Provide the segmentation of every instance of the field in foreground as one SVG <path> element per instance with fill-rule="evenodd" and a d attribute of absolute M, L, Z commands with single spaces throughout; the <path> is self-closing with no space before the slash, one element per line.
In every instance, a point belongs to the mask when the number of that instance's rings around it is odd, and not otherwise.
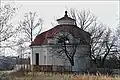
<path fill-rule="evenodd" d="M 117 75 L 113 77 L 105 75 L 89 75 L 87 74 L 88 75 L 83 74 L 85 75 L 77 74 L 79 75 L 69 74 L 65 74 L 61 73 L 63 74 L 57 73 L 50 73 L 36 72 L 32 73 L 30 72 L 26 74 L 23 75 L 23 72 L 17 72 L 10 74 L 5 74 L 7 75 L 3 74 L 4 75 L 0 76 L 0 80 L 120 80 L 120 76 L 117 76 Z"/>

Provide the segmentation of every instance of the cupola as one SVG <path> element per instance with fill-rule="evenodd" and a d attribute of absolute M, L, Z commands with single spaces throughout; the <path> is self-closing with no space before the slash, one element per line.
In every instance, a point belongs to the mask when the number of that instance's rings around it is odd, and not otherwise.
<path fill-rule="evenodd" d="M 69 24 L 70 25 L 76 25 L 76 23 L 75 19 L 73 19 L 69 17 L 68 18 L 67 11 L 65 11 L 65 13 L 64 17 L 63 17 L 59 19 L 57 19 L 59 25 Z"/>

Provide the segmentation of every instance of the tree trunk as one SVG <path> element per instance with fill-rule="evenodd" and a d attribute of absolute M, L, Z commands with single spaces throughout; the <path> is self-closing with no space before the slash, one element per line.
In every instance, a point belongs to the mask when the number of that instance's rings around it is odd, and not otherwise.
<path fill-rule="evenodd" d="M 69 58 L 69 59 L 71 66 L 74 66 L 74 59 L 73 58 Z"/>

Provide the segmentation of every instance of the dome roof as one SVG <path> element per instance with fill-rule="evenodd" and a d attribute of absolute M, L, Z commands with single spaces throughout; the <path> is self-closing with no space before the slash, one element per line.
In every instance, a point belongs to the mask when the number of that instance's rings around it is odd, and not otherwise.
<path fill-rule="evenodd" d="M 48 44 L 48 39 L 50 38 L 54 38 L 55 34 L 58 32 L 62 31 L 69 32 L 75 37 L 81 38 L 87 41 L 88 43 L 90 40 L 90 38 L 91 34 L 81 29 L 75 25 L 58 25 L 53 28 L 40 34 L 37 36 L 36 37 L 32 43 L 31 42 L 31 46 L 39 46 L 44 44 Z"/>

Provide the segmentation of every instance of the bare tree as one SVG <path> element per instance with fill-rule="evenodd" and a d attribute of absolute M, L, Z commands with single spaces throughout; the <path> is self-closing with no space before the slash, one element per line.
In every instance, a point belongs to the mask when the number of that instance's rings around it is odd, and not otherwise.
<path fill-rule="evenodd" d="M 33 40 L 35 36 L 38 36 L 36 35 L 40 34 L 42 28 L 43 22 L 44 21 L 40 18 L 38 16 L 35 11 L 34 13 L 30 12 L 28 12 L 30 13 L 26 13 L 24 17 L 24 20 L 20 21 L 19 25 L 21 26 L 21 32 L 22 34 L 20 35 L 24 36 L 23 35 L 25 36 L 20 38 L 22 39 L 19 39 L 25 41 L 22 43 L 23 44 L 19 46 L 20 50 L 22 50 L 23 53 L 20 54 L 23 55 L 25 54 L 25 50 L 29 49 L 30 51 L 30 47 L 25 45 L 27 43 L 32 43 Z M 33 53 L 33 49 L 31 48 L 31 53 Z M 29 57 L 30 55 L 29 54 L 30 52 L 28 52 Z M 22 56 L 21 56 L 22 58 L 24 57 Z"/>
<path fill-rule="evenodd" d="M 55 40 L 54 43 L 50 43 L 50 50 L 49 50 L 52 55 L 53 56 L 58 57 L 56 58 L 66 60 L 70 62 L 71 66 L 74 66 L 75 55 L 77 50 L 77 48 L 80 44 L 80 40 L 79 42 L 78 38 L 75 37 L 72 31 L 73 30 L 68 30 L 68 32 L 64 31 L 66 29 L 61 28 L 63 29 L 56 33 L 56 36 L 54 36 L 53 40 Z"/>
<path fill-rule="evenodd" d="M 12 36 L 17 32 L 19 28 L 12 25 L 12 23 L 10 21 L 11 19 L 14 15 L 17 9 L 17 7 L 13 4 L 5 4 L 1 6 L 0 11 L 0 42 L 4 41 L 11 37 Z"/>
<path fill-rule="evenodd" d="M 18 49 L 17 51 L 18 48 L 16 47 L 20 47 L 21 49 L 20 45 L 21 46 L 26 49 L 23 50 L 27 50 L 30 49 L 29 46 L 32 41 L 33 41 L 33 37 L 39 34 L 42 28 L 43 21 L 40 17 L 39 19 L 36 13 L 28 12 L 30 13 L 26 13 L 23 21 L 22 19 L 19 23 L 19 26 L 20 28 L 17 34 L 13 35 L 15 37 L 12 38 L 12 42 L 8 43 L 7 44 L 11 45 L 9 47 L 14 50 L 18 52 L 19 53 Z"/>
<path fill-rule="evenodd" d="M 29 12 L 30 13 L 26 13 L 24 17 L 25 19 L 22 21 L 20 21 L 20 25 L 22 28 L 23 32 L 25 32 L 26 36 L 28 41 L 32 42 L 33 41 L 33 37 L 35 36 L 39 34 L 42 28 L 43 21 L 40 17 L 39 19 L 37 15 L 35 11 L 35 13 Z M 34 35 L 34 36 L 33 36 L 33 35 Z"/>
<path fill-rule="evenodd" d="M 119 44 L 120 46 L 120 17 L 118 20 L 118 27 L 116 29 L 117 43 L 115 44 L 117 44 L 119 51 L 120 51 L 119 47 L 120 48 Z"/>
<path fill-rule="evenodd" d="M 95 15 L 94 15 L 90 13 L 92 12 L 83 10 L 79 11 L 75 9 L 71 8 L 69 10 L 69 15 L 74 19 L 75 19 L 77 24 L 81 29 L 86 30 L 87 30 L 88 27 L 90 27 L 96 22 L 97 18 Z"/>
<path fill-rule="evenodd" d="M 105 67 L 104 64 L 107 57 L 109 57 L 109 55 L 113 55 L 114 54 L 113 50 L 114 52 L 116 48 L 116 52 L 117 51 L 115 43 L 116 41 L 116 37 L 114 36 L 112 36 L 111 31 L 109 28 L 107 31 L 105 31 L 101 38 L 98 40 L 99 42 L 92 43 L 96 46 L 91 46 L 95 48 L 91 48 L 91 57 L 94 61 L 99 67 Z"/>
<path fill-rule="evenodd" d="M 91 43 L 90 43 L 90 46 L 91 46 L 90 58 L 94 61 L 95 64 L 97 64 L 97 61 L 96 61 L 99 55 L 99 54 L 101 52 L 102 49 L 100 49 L 101 43 L 102 43 L 102 38 L 105 31 L 106 31 L 106 28 L 102 24 L 100 24 L 99 25 L 95 23 L 91 28 L 89 28 L 89 31 L 91 35 Z M 98 50 L 99 50 L 99 53 Z M 100 49 L 100 50 L 99 49 Z"/>
<path fill-rule="evenodd" d="M 104 64 L 104 62 L 106 58 L 110 53 L 110 52 L 115 45 L 116 38 L 114 37 L 111 38 L 111 30 L 106 28 L 106 26 L 101 23 L 97 20 L 97 16 L 96 18 L 92 13 L 89 12 L 91 11 L 84 11 L 86 10 L 80 11 L 79 11 L 75 9 L 70 9 L 69 11 L 69 15 L 74 19 L 75 19 L 78 26 L 82 29 L 89 32 L 91 35 L 91 45 L 90 43 L 91 48 L 90 57 L 93 62 L 94 60 L 94 62 L 96 65 L 102 63 L 100 64 Z M 98 63 L 99 62 L 101 63 Z"/>
<path fill-rule="evenodd" d="M 1 49 L 7 48 L 11 48 L 11 45 L 10 44 L 6 45 L 5 45 L 7 41 L 7 43 L 10 42 L 8 43 L 13 42 L 9 39 L 12 38 L 14 35 L 15 37 L 15 35 L 20 29 L 20 27 L 18 26 L 13 25 L 11 21 L 11 20 L 14 16 L 16 12 L 18 9 L 18 7 L 13 3 L 4 3 L 6 4 L 1 4 L 0 11 L 0 52 L 4 51 Z"/>

